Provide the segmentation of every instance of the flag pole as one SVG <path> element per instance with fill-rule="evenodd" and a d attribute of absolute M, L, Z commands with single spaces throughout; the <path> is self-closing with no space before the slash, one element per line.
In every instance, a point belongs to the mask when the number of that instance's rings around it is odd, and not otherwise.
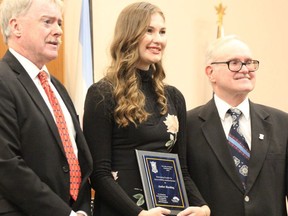
<path fill-rule="evenodd" d="M 89 4 L 90 8 L 89 6 L 90 11 L 89 16 L 90 14 L 90 26 L 91 38 L 90 36 L 91 40 L 91 47 L 92 63 L 92 68 L 93 74 L 92 72 L 93 84 L 95 80 L 94 73 L 94 49 L 93 28 L 93 5 L 92 0 L 89 0 Z"/>

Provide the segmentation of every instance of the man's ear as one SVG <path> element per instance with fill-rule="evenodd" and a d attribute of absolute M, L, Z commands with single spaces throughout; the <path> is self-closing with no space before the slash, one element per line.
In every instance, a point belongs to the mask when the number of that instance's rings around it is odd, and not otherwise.
<path fill-rule="evenodd" d="M 213 77 L 214 73 L 213 68 L 209 65 L 210 66 L 206 66 L 205 71 L 206 74 L 210 81 L 210 82 L 214 82 L 214 75 Z"/>
<path fill-rule="evenodd" d="M 22 33 L 21 31 L 21 27 L 17 20 L 17 18 L 12 18 L 11 20 L 10 18 L 9 24 L 12 35 L 13 34 L 17 37 L 21 37 Z"/>

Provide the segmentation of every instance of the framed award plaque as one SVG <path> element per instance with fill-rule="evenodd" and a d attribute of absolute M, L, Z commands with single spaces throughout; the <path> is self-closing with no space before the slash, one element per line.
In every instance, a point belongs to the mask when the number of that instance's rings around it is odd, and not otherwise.
<path fill-rule="evenodd" d="M 166 208 L 171 210 L 171 215 L 175 215 L 189 206 L 186 192 L 181 169 L 179 159 L 177 154 L 167 153 L 154 152 L 148 151 L 136 150 L 136 154 L 143 186 L 146 204 L 148 209 L 156 207 L 161 207 Z"/>

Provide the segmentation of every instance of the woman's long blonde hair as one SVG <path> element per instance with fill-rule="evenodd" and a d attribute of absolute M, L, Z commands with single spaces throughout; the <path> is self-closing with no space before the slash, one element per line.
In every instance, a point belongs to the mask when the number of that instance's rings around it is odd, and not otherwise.
<path fill-rule="evenodd" d="M 114 110 L 114 116 L 116 123 L 118 123 L 120 127 L 124 127 L 132 123 L 136 125 L 148 119 L 149 114 L 145 109 L 145 97 L 139 88 L 139 85 L 137 77 L 137 70 L 136 66 L 139 60 L 139 51 L 138 46 L 140 41 L 146 32 L 149 25 L 150 25 L 151 15 L 158 12 L 165 20 L 165 18 L 161 10 L 156 6 L 146 2 L 138 2 L 129 5 L 123 9 L 119 16 L 115 26 L 114 37 L 110 49 L 112 59 L 106 75 L 105 79 L 113 85 L 113 95 L 116 102 L 116 106 Z M 165 76 L 161 61 L 152 65 L 153 75 L 153 87 L 158 97 L 157 101 L 161 108 L 161 114 L 164 115 L 167 111 L 167 100 L 164 93 L 164 85 L 163 80 Z"/>

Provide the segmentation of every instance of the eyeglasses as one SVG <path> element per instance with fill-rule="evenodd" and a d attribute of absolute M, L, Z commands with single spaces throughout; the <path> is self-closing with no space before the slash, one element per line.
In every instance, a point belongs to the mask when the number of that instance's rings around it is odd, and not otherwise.
<path fill-rule="evenodd" d="M 223 62 L 213 62 L 210 64 L 226 64 L 228 65 L 228 69 L 233 72 L 239 72 L 242 68 L 244 64 L 250 72 L 255 72 L 259 67 L 259 61 L 257 60 L 249 60 L 245 62 L 241 62 L 240 60 L 229 60 L 231 61 Z"/>

